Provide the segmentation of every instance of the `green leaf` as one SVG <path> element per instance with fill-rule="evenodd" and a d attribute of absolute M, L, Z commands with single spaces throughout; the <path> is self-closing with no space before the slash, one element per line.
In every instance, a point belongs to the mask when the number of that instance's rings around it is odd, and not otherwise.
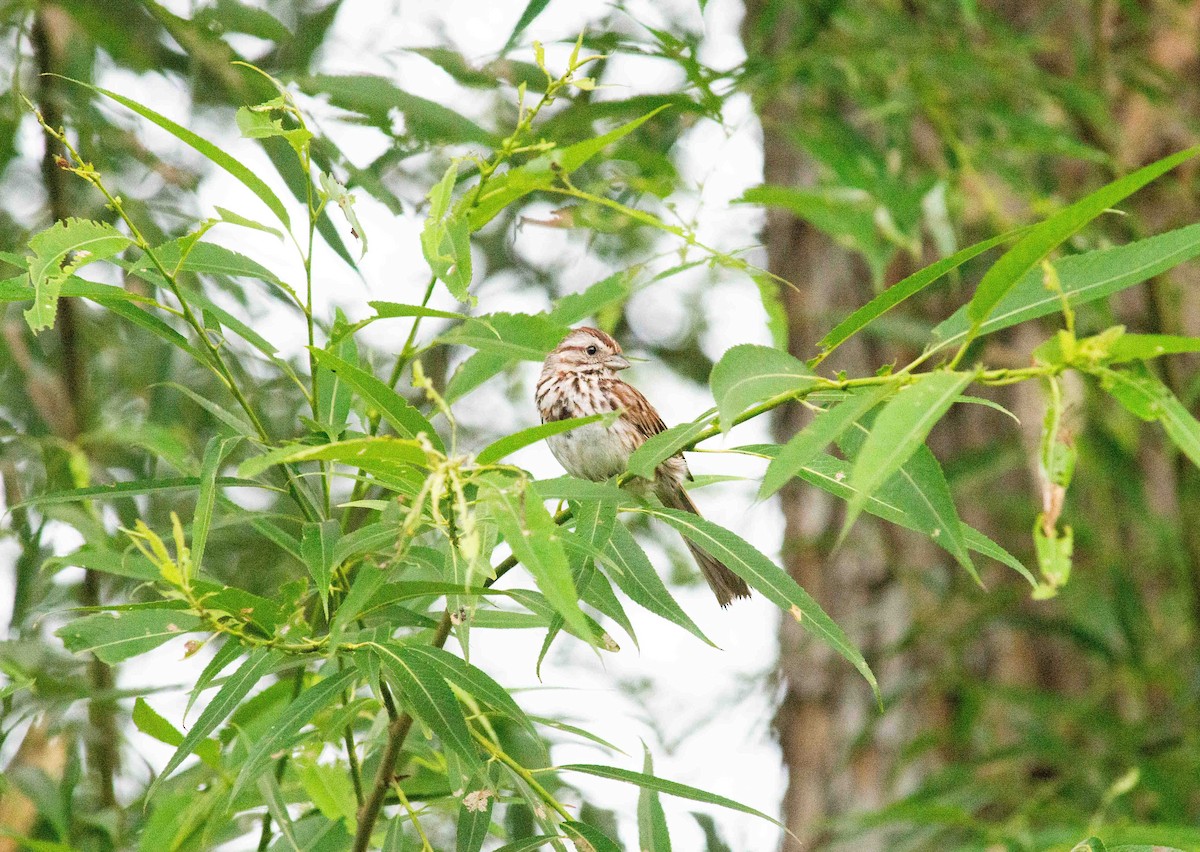
<path fill-rule="evenodd" d="M 370 301 L 369 306 L 376 310 L 377 318 L 395 318 L 424 317 L 471 321 L 477 319 L 466 314 L 429 308 L 423 306 L 409 305 L 384 301 Z"/>
<path fill-rule="evenodd" d="M 512 359 L 540 361 L 561 342 L 570 330 L 567 326 L 557 323 L 544 314 L 533 315 L 527 314 L 497 313 L 476 318 L 477 322 L 472 322 L 453 328 L 440 338 L 444 343 L 468 346 L 486 352 L 504 356 L 505 360 Z"/>
<path fill-rule="evenodd" d="M 713 409 L 694 421 L 676 425 L 652 436 L 648 439 L 632 453 L 628 462 L 628 469 L 630 473 L 648 480 L 653 480 L 657 468 L 663 461 L 674 456 L 686 447 L 690 446 L 700 434 L 709 427 Z"/>
<path fill-rule="evenodd" d="M 309 800 L 326 819 L 353 827 L 356 823 L 357 809 L 354 789 L 346 767 L 335 765 L 318 764 L 315 759 L 296 759 L 290 764 Z"/>
<path fill-rule="evenodd" d="M 665 105 L 603 135 L 543 154 L 526 164 L 494 177 L 487 183 L 483 192 L 468 192 L 463 200 L 472 232 L 480 229 L 506 207 L 534 191 L 546 189 L 558 181 L 560 175 L 569 175 L 612 144 L 626 136 L 667 107 Z"/>
<path fill-rule="evenodd" d="M 877 681 L 862 655 L 850 642 L 841 629 L 824 611 L 816 601 L 785 572 L 750 544 L 734 533 L 695 514 L 679 510 L 655 507 L 643 510 L 667 522 L 700 548 L 721 562 L 779 607 L 787 611 L 806 629 L 850 662 L 870 684 L 877 697 L 879 693 Z"/>
<path fill-rule="evenodd" d="M 140 695 L 136 698 L 131 720 L 138 730 L 167 745 L 178 746 L 183 740 L 183 735 L 168 721 L 153 709 Z M 214 769 L 220 769 L 220 745 L 216 740 L 207 739 L 196 748 L 196 754 L 205 764 Z"/>
<path fill-rule="evenodd" d="M 501 534 L 510 546 L 513 554 L 530 573 L 550 604 L 579 635 L 586 637 L 592 635 L 592 630 L 578 603 L 579 596 L 576 590 L 563 544 L 560 538 L 561 532 L 537 495 L 513 482 L 496 477 L 485 480 L 480 484 L 480 495 L 488 504 Z"/>
<path fill-rule="evenodd" d="M 460 302 L 473 302 L 469 289 L 472 279 L 472 262 L 470 246 L 470 234 L 466 218 L 457 213 L 448 214 L 451 193 L 456 181 L 458 162 L 453 161 L 442 179 L 429 193 L 430 209 L 420 236 L 420 241 L 425 259 L 436 277 L 445 283 L 453 296 Z"/>
<path fill-rule="evenodd" d="M 150 786 L 147 796 L 151 795 L 160 783 L 168 777 L 241 703 L 262 678 L 271 673 L 285 657 L 281 652 L 263 648 L 257 648 L 249 652 L 246 660 L 224 683 L 185 735 L 183 740 L 162 771 Z"/>
<path fill-rule="evenodd" d="M 782 823 L 758 810 L 730 799 L 693 787 L 650 775 L 607 766 L 584 764 L 571 764 L 558 767 L 561 772 L 575 772 L 620 781 L 668 795 L 705 803 L 748 814 L 765 820 L 783 828 Z"/>
<path fill-rule="evenodd" d="M 123 612 L 101 613 L 80 618 L 58 629 L 54 634 L 61 638 L 67 649 L 75 653 L 91 652 L 102 661 L 111 665 L 147 652 L 184 633 L 199 629 L 202 623 L 196 616 L 174 609 L 140 609 Z"/>
<path fill-rule="evenodd" d="M 1200 468 L 1200 423 L 1166 385 L 1149 373 L 1142 365 L 1138 369 L 1116 370 L 1103 370 L 1100 374 L 1105 388 L 1125 408 L 1143 420 L 1160 422 L 1170 439 L 1196 466 Z"/>
<path fill-rule="evenodd" d="M 128 497 L 146 494 L 153 494 L 182 489 L 187 490 L 196 488 L 201 484 L 200 477 L 168 477 L 156 480 L 152 479 L 135 480 L 54 492 L 32 497 L 11 508 L 18 508 L 58 504 L 115 497 Z M 267 487 L 253 480 L 229 477 L 218 477 L 216 481 L 220 486 L 263 488 Z"/>
<path fill-rule="evenodd" d="M 894 390 L 890 386 L 884 385 L 854 395 L 818 414 L 809 425 L 793 436 L 770 463 L 764 475 L 758 495 L 759 500 L 768 498 L 780 489 L 829 444 L 886 398 Z"/>
<path fill-rule="evenodd" d="M 538 442 L 548 437 L 566 432 L 589 424 L 603 421 L 606 426 L 612 424 L 620 415 L 616 412 L 611 412 L 549 422 L 522 430 L 495 441 L 480 451 L 476 458 L 477 464 L 486 465 L 496 463 L 520 449 Z"/>
<path fill-rule="evenodd" d="M 445 452 L 445 446 L 437 432 L 425 417 L 396 391 L 370 373 L 325 350 L 314 348 L 310 350 L 318 364 L 341 377 L 368 404 L 378 410 L 381 416 L 403 437 L 416 438 L 418 434 L 425 434 L 439 452 Z"/>
<path fill-rule="evenodd" d="M 1069 206 L 1033 228 L 1024 236 L 989 269 L 980 282 L 968 306 L 968 316 L 976 332 L 1018 280 L 1060 244 L 1106 210 L 1171 169 L 1200 153 L 1199 146 L 1171 155 L 1108 184 Z"/>
<path fill-rule="evenodd" d="M 1109 363 L 1127 362 L 1133 360 L 1147 360 L 1171 354 L 1200 352 L 1200 337 L 1195 337 L 1159 334 L 1123 334 L 1112 343 L 1106 359 Z"/>
<path fill-rule="evenodd" d="M 912 274 L 891 286 L 843 320 L 820 341 L 819 346 L 824 356 L 882 315 L 918 293 L 975 257 L 1026 232 L 1027 228 L 1014 230 L 967 247 Z"/>
<path fill-rule="evenodd" d="M 1200 223 L 1122 246 L 1066 257 L 1053 263 L 1063 293 L 1072 307 L 1101 299 L 1160 274 L 1200 254 Z M 937 326 L 931 335 L 938 340 L 932 351 L 960 344 L 970 334 L 981 336 L 1038 317 L 1059 313 L 1062 308 L 1062 296 L 1044 287 L 1044 272 L 1036 267 L 1026 274 L 1002 299 L 984 322 L 973 330 L 965 305 Z"/>
<path fill-rule="evenodd" d="M 517 40 L 528 26 L 534 21 L 549 4 L 550 0 L 529 0 L 529 1 L 500 53 L 502 57 L 516 44 Z"/>
<path fill-rule="evenodd" d="M 753 405 L 785 393 L 798 393 L 814 386 L 817 380 L 804 364 L 789 354 L 770 347 L 744 343 L 729 349 L 714 366 L 710 378 L 710 387 L 718 408 L 720 425 L 723 432 L 728 432 L 737 417 Z"/>
<path fill-rule="evenodd" d="M 637 809 L 638 821 L 639 849 L 643 852 L 671 852 L 671 843 L 665 815 L 657 790 L 644 786 L 640 790 Z M 648 747 L 643 743 L 644 755 L 643 774 L 653 778 L 653 761 Z"/>
<path fill-rule="evenodd" d="M 425 657 L 410 653 L 411 649 L 399 645 L 374 643 L 371 647 L 400 690 L 399 697 L 414 716 L 441 739 L 445 747 L 452 750 L 473 769 L 479 765 L 479 757 L 461 708 L 448 684 Z"/>
<path fill-rule="evenodd" d="M 128 98 L 105 89 L 96 87 L 78 80 L 69 81 L 104 95 L 137 113 L 185 143 L 230 174 L 254 193 L 286 227 L 290 227 L 290 218 L 283 204 L 270 188 L 250 169 L 212 143 L 152 110 Z"/>
<path fill-rule="evenodd" d="M 495 852 L 531 852 L 544 846 L 558 839 L 557 835 L 541 835 L 539 836 L 525 838 L 503 846 L 496 849 Z"/>
<path fill-rule="evenodd" d="M 683 628 L 710 646 L 716 647 L 687 614 L 670 593 L 649 559 L 630 531 L 623 525 L 618 523 L 613 529 L 605 546 L 606 560 L 602 563 L 607 574 L 630 599 L 654 614 Z"/>
<path fill-rule="evenodd" d="M 309 522 L 304 525 L 301 540 L 301 553 L 321 599 L 325 612 L 328 617 L 328 605 L 333 573 L 336 566 L 334 560 L 335 549 L 341 534 L 340 522 L 334 518 L 319 522 Z"/>
<path fill-rule="evenodd" d="M 315 445 L 292 444 L 275 449 L 261 456 L 252 457 L 241 464 L 239 474 L 248 478 L 255 477 L 274 465 L 308 461 L 334 461 L 365 469 L 373 468 L 384 469 L 413 465 L 422 466 L 428 463 L 425 451 L 417 441 L 384 436 L 351 439 L 329 444 Z"/>
<path fill-rule="evenodd" d="M 406 646 L 401 650 L 402 654 L 421 658 L 445 680 L 485 704 L 503 713 L 513 721 L 525 727 L 532 733 L 534 729 L 531 721 L 506 689 L 485 672 L 462 659 L 444 650 L 427 645 L 413 644 Z"/>
<path fill-rule="evenodd" d="M 879 212 L 887 210 L 865 190 L 850 187 L 804 188 L 765 185 L 747 189 L 738 202 L 784 208 L 829 236 L 840 245 L 861 254 L 871 269 L 875 281 L 880 280 L 889 261 L 896 251 L 896 247 L 879 226 Z"/>
<path fill-rule="evenodd" d="M 608 502 L 620 505 L 637 505 L 642 502 L 634 493 L 616 485 L 614 481 L 596 482 L 565 475 L 560 477 L 535 481 L 530 484 L 542 500 L 563 500 Z"/>
<path fill-rule="evenodd" d="M 315 391 L 317 406 L 315 420 L 331 441 L 335 440 L 345 431 L 352 402 L 352 390 L 345 378 L 345 370 L 335 371 L 323 365 L 318 352 L 335 360 L 343 366 L 358 369 L 353 365 L 358 359 L 358 351 L 354 336 L 346 333 L 348 322 L 339 307 L 336 311 L 333 329 L 326 349 L 308 348 L 314 364 Z"/>
<path fill-rule="evenodd" d="M 23 314 L 32 332 L 54 327 L 58 299 L 64 281 L 78 269 L 86 264 L 111 257 L 132 245 L 132 240 L 107 223 L 72 218 L 59 222 L 32 237 L 28 242 L 33 255 L 27 259 L 29 280 L 34 292 L 34 304 Z"/>
<path fill-rule="evenodd" d="M 940 536 L 933 536 L 932 514 L 924 504 L 926 499 L 914 493 L 911 478 L 905 476 L 903 470 L 894 475 L 874 494 L 866 499 L 864 510 L 889 522 L 929 536 L 934 543 L 944 547 L 946 541 Z M 850 501 L 857 493 L 848 486 L 850 463 L 821 452 L 797 472 L 797 476 L 810 484 L 846 501 Z M 1019 573 L 1033 586 L 1037 584 L 1031 573 L 1014 557 L 997 544 L 966 524 L 961 524 L 963 540 L 970 550 L 1001 562 Z M 778 445 L 755 445 L 737 449 L 773 459 L 781 449 Z"/>
<path fill-rule="evenodd" d="M 972 374 L 937 371 L 920 375 L 915 383 L 902 388 L 879 413 L 851 471 L 849 486 L 856 492 L 849 505 L 843 528 L 844 535 L 863 508 L 867 497 L 892 476 L 916 451 L 932 428 L 974 378 Z"/>
<path fill-rule="evenodd" d="M 371 75 L 315 75 L 300 80 L 299 85 L 306 93 L 316 95 L 327 94 L 332 105 L 364 115 L 376 126 L 391 134 L 393 126 L 393 110 L 403 113 L 405 121 L 405 135 L 424 142 L 436 144 L 447 143 L 455 144 L 474 143 L 490 147 L 498 142 L 495 135 L 464 116 L 438 103 L 401 90 L 384 77 Z"/>
<path fill-rule="evenodd" d="M 252 425 L 241 416 L 233 413 L 190 388 L 174 382 L 164 382 L 160 386 L 172 388 L 182 393 L 231 429 L 236 433 L 248 438 L 257 438 L 257 434 Z"/>
<path fill-rule="evenodd" d="M 336 703 L 357 678 L 357 669 L 350 667 L 343 671 L 306 686 L 282 711 L 266 729 L 255 738 L 232 786 L 229 796 L 232 801 L 245 785 L 256 778 L 271 762 L 276 755 L 290 751 L 295 745 L 300 729 L 310 722 L 318 712 Z"/>
<path fill-rule="evenodd" d="M 562 822 L 560 826 L 572 840 L 578 852 L 623 852 L 622 848 L 601 831 L 595 827 L 579 821 L 567 820 Z"/>
<path fill-rule="evenodd" d="M 217 482 L 221 464 L 227 453 L 241 441 L 241 437 L 224 437 L 216 436 L 211 439 L 206 447 L 202 463 L 196 507 L 192 526 L 191 555 L 191 562 L 194 572 L 200 573 L 218 490 Z"/>
<path fill-rule="evenodd" d="M 496 798 L 495 785 L 486 769 L 477 774 L 472 780 L 458 810 L 455 852 L 480 852 L 487 840 Z M 472 804 L 468 808 L 468 801 Z"/>

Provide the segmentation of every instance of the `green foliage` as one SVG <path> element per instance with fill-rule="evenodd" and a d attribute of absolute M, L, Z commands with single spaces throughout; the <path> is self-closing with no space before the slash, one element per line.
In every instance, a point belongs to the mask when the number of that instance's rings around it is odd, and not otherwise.
<path fill-rule="evenodd" d="M 884 707 L 896 685 L 878 682 L 865 654 L 807 590 L 734 530 L 619 487 L 744 422 L 798 402 L 814 410 L 812 421 L 784 443 L 736 449 L 770 459 L 757 493 L 765 499 L 799 478 L 845 501 L 845 532 L 865 512 L 930 540 L 979 582 L 973 552 L 1001 562 L 1027 579 L 1040 600 L 1056 594 L 1099 623 L 1053 625 L 1128 675 L 1147 672 L 1144 612 L 1100 613 L 1076 591 L 1075 560 L 1103 534 L 1084 521 L 1065 524 L 1065 495 L 1098 464 L 1096 445 L 1075 445 L 1060 387 L 1068 373 L 1133 417 L 1092 440 L 1127 461 L 1133 419 L 1159 425 L 1183 459 L 1200 466 L 1200 427 L 1185 396 L 1154 372 L 1156 359 L 1200 351 L 1197 339 L 1169 332 L 1129 333 L 1114 323 L 1077 337 L 1075 309 L 1092 306 L 1088 323 L 1104 326 L 1109 298 L 1200 255 L 1200 224 L 1048 260 L 1109 207 L 1196 154 L 1191 148 L 1113 180 L 1037 224 L 986 238 L 907 275 L 832 326 L 808 363 L 788 354 L 779 287 L 788 283 L 703 244 L 692 229 L 662 215 L 677 178 L 663 150 L 682 116 L 720 116 L 723 94 L 753 80 L 755 65 L 725 76 L 698 63 L 693 39 L 651 29 L 644 43 L 598 34 L 595 49 L 652 55 L 678 65 L 686 91 L 620 100 L 592 98 L 608 54 L 581 57 L 582 35 L 565 70 L 551 70 L 537 42 L 534 65 L 506 61 L 478 69 L 448 48 L 422 52 L 458 80 L 500 97 L 496 131 L 378 76 L 317 74 L 311 62 L 339 5 L 298 12 L 286 25 L 262 9 L 224 0 L 184 20 L 157 9 L 136 21 L 155 35 L 136 46 L 78 4 L 64 4 L 123 68 L 205 67 L 226 125 L 263 150 L 304 213 L 298 220 L 240 149 L 223 147 L 144 104 L 86 81 L 65 86 L 68 133 L 44 108 L 40 117 L 65 179 L 78 180 L 80 215 L 27 235 L 0 258 L 23 273 L 0 282 L 0 300 L 24 304 L 29 332 L 54 330 L 56 310 L 90 301 L 98 346 L 91 387 L 46 383 L 21 331 L 7 345 L 19 369 L 1 408 L 8 528 L 21 551 L 14 623 L 36 637 L 36 621 L 53 612 L 57 643 L 34 665 L 17 644 L 0 650 L 5 737 L 42 712 L 86 699 L 93 714 L 128 714 L 136 729 L 176 750 L 121 821 L 116 802 L 65 777 L 19 783 L 38 811 L 30 848 L 207 848 L 258 833 L 261 848 L 432 848 L 429 836 L 454 836 L 455 849 L 622 848 L 586 807 L 568 810 L 575 775 L 636 786 L 639 847 L 660 852 L 673 846 L 661 796 L 673 796 L 777 822 L 757 808 L 655 775 L 648 747 L 640 770 L 551 761 L 552 731 L 614 750 L 592 732 L 527 713 L 521 697 L 471 661 L 470 642 L 496 628 L 543 631 L 542 658 L 563 633 L 598 651 L 619 652 L 610 621 L 637 641 L 623 598 L 712 645 L 663 580 L 628 520 L 673 530 L 715 557 L 859 672 Z M 708 378 L 714 408 L 645 442 L 616 483 L 537 478 L 509 462 L 515 452 L 564 431 L 615 417 L 599 415 L 481 437 L 459 423 L 467 394 L 525 362 L 539 362 L 574 323 L 616 323 L 632 292 L 706 263 L 757 286 L 776 347 L 740 344 L 721 355 Z M 1020 383 L 1049 388 L 1038 461 L 1046 500 L 1020 518 L 1040 583 L 1019 558 L 960 518 L 962 483 L 926 442 L 971 390 Z M 851 124 L 826 116 L 795 131 L 826 171 L 817 188 L 757 187 L 740 200 L 785 209 L 859 254 L 880 283 L 898 254 L 919 253 L 921 205 L 936 191 L 929 178 L 896 173 Z M 401 209 L 392 172 L 412 154 L 433 152 L 436 169 L 405 172 L 427 193 L 420 247 L 431 277 L 421 304 L 376 301 L 363 319 L 321 315 L 312 292 L 348 270 L 325 274 L 318 238 L 355 268 L 327 212 L 336 205 L 367 252 L 351 189 Z M 557 216 L 629 266 L 537 313 L 474 313 L 482 270 L 507 251 L 489 222 L 515 223 L 529 201 L 575 204 Z M 118 192 L 133 159 L 91 162 L 91 148 L 128 131 L 97 113 L 93 95 L 115 102 L 231 175 L 269 210 L 282 229 L 258 224 L 259 211 L 199 211 L 187 188 L 182 213 Z M 188 695 L 204 709 L 180 728 L 137 696 L 76 675 L 62 650 L 115 666 L 186 635 L 185 655 L 219 646 Z M 944 282 L 981 273 L 974 297 L 919 330 L 922 352 L 867 376 L 820 373 L 821 362 L 856 335 L 883 335 L 893 311 Z M 862 821 L 962 830 L 974 840 L 1008 844 L 1009 827 L 968 829 L 976 815 L 963 800 L 1006 801 L 1003 784 L 969 780 L 953 765 L 909 797 Z M 387 154 L 360 168 L 305 114 L 298 92 L 323 98 L 386 142 Z M 1060 761 L 1071 745 L 1047 719 L 1053 709 L 1083 727 L 1096 709 L 1085 699 L 1049 709 L 1027 695 L 1007 695 L 1036 757 Z M 978 337 L 1061 312 L 1064 322 L 1024 367 L 992 367 Z M 273 268 L 206 239 L 219 223 L 281 237 L 294 262 Z M 1180 827 L 1196 814 L 1156 769 L 1100 792 L 1100 812 L 1144 782 Z M 1195 832 L 1175 826 L 1105 824 L 1110 849 L 1134 849 L 1148 831 L 1188 849 Z M 284 306 L 287 334 L 308 344 L 293 358 L 256 328 L 256 297 Z M 70 565 L 103 579 L 106 594 L 72 600 L 36 574 Z M 1092 826 L 1084 810 L 1054 813 L 1030 849 L 1072 843 Z M 239 62 L 214 26 L 272 42 L 262 70 Z M 408 322 L 407 342 L 375 353 L 362 330 L 383 320 Z M 1120 740 L 1108 765 L 1140 765 L 1142 742 Z M 505 54 L 549 4 L 532 0 L 513 29 Z M 662 271 L 647 232 L 685 253 Z M 816 87 L 844 72 L 805 52 Z M 969 738 L 982 697 L 966 694 L 959 726 Z M 1045 144 L 1046 128 L 1011 124 L 1022 145 Z M 55 529 L 83 542 L 72 553 L 51 557 Z M 461 311 L 428 307 L 439 281 Z M 1016 609 L 1015 596 L 997 593 L 990 619 Z M 121 286 L 78 277 L 92 263 L 112 276 Z M 1093 801 L 1094 778 L 1080 771 L 1078 800 Z M 79 408 L 56 421 L 53 400 L 70 397 Z M 1007 242 L 1015 244 L 982 272 L 978 259 Z M 728 848 L 703 820 L 708 849 Z M 104 819 L 75 817 L 97 802 Z M 1075 848 L 1106 849 L 1094 836 Z M 1179 691 L 1172 672 L 1153 675 Z"/>

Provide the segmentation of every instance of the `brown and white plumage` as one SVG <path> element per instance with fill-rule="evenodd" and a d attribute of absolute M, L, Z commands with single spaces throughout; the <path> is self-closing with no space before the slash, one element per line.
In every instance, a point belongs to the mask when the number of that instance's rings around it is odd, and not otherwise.
<path fill-rule="evenodd" d="M 612 425 L 589 424 L 547 439 L 552 453 L 570 474 L 600 482 L 625 472 L 630 454 L 650 437 L 666 429 L 665 423 L 645 397 L 616 374 L 630 366 L 613 337 L 595 328 L 583 327 L 572 330 L 546 359 L 536 388 L 536 400 L 543 423 L 621 410 L 622 414 Z M 662 461 L 656 472 L 653 490 L 666 507 L 700 514 L 682 484 L 691 477 L 682 453 Z M 736 597 L 750 597 L 746 583 L 719 561 L 688 541 L 688 545 L 721 606 L 726 606 Z"/>

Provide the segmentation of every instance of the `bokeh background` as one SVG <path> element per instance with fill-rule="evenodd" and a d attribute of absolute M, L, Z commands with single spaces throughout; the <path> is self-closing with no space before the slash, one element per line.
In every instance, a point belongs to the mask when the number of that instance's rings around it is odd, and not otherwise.
<path fill-rule="evenodd" d="M 686 252 L 674 238 L 541 198 L 504 215 L 476 240 L 474 289 L 480 312 L 536 310 L 636 262 L 658 270 L 697 264 L 639 288 L 620 311 L 601 318 L 642 362 L 628 374 L 670 423 L 688 421 L 712 405 L 706 382 L 710 365 L 735 343 L 777 343 L 808 359 L 822 333 L 881 288 L 954 249 L 1046 215 L 1119 174 L 1195 142 L 1200 121 L 1200 4 L 1175 0 L 869 1 L 476 2 L 60 0 L 0 5 L 0 248 L 20 255 L 25 238 L 58 217 L 110 218 L 96 195 L 45 163 L 43 138 L 21 95 L 67 126 L 135 213 L 164 238 L 220 205 L 257 218 L 261 202 L 171 136 L 46 71 L 92 82 L 136 99 L 229 149 L 288 196 L 271 150 L 239 137 L 233 111 L 262 92 L 229 62 L 242 57 L 290 83 L 321 136 L 326 166 L 354 192 L 367 252 L 338 218 L 316 257 L 318 305 L 361 320 L 371 299 L 417 303 L 429 277 L 419 246 L 426 194 L 452 157 L 479 151 L 515 117 L 515 87 L 541 41 L 551 68 L 563 65 L 578 33 L 608 58 L 597 67 L 599 87 L 547 111 L 563 136 L 672 106 L 638 134 L 602 178 L 623 187 L 624 199 L 691 227 L 700 242 L 770 270 L 792 286 Z M 1064 517 L 1076 530 L 1076 574 L 1058 599 L 1035 602 L 1009 569 L 987 564 L 982 591 L 929 542 L 867 518 L 835 549 L 842 507 L 799 484 L 756 503 L 756 461 L 717 452 L 692 454 L 692 472 L 714 479 L 695 495 L 703 511 L 773 555 L 842 624 L 871 660 L 886 699 L 880 710 L 859 675 L 760 597 L 719 612 L 676 539 L 643 529 L 650 555 L 720 651 L 659 620 L 637 619 L 638 644 L 601 659 L 576 643 L 558 642 L 538 677 L 533 668 L 542 637 L 511 632 L 473 648 L 473 662 L 515 687 L 530 710 L 571 721 L 622 747 L 635 767 L 645 741 L 659 773 L 779 814 L 800 840 L 746 815 L 665 799 L 677 849 L 1065 849 L 1089 833 L 1200 849 L 1200 478 L 1161 438 L 1078 390 L 1070 410 L 1081 461 Z M 194 457 L 204 413 L 161 384 L 207 382 L 107 315 L 79 305 L 62 312 L 55 335 L 31 338 L 14 303 L 0 318 L 0 467 L 7 507 L 79 474 L 144 468 L 144 447 Z M 61 508 L 10 512 L 0 522 L 0 677 L 37 677 L 39 707 L 86 746 L 85 774 L 110 751 L 121 771 L 87 789 L 100 810 L 127 801 L 171 751 L 80 699 L 98 693 L 119 704 L 140 693 L 177 725 L 204 654 L 181 662 L 182 643 L 164 645 L 149 664 L 111 672 L 66 654 L 51 633 L 63 609 L 120 595 L 69 561 L 79 542 Z M 991 395 L 1018 415 L 1020 426 L 989 407 L 961 405 L 931 436 L 965 519 L 1032 565 L 1031 527 L 1042 500 L 1033 475 L 1042 404 L 1035 387 Z M 929 329 L 963 302 L 984 266 L 968 264 L 956 279 L 836 355 L 830 366 L 859 376 L 918 353 Z M 1185 265 L 1079 317 L 1084 331 L 1119 321 L 1140 332 L 1200 333 L 1197 268 Z M 1197 221 L 1197 173 L 1185 166 L 1074 239 L 1068 252 L 1118 243 Z M 455 405 L 468 447 L 537 421 L 531 398 L 537 365 L 526 363 Z M 231 277 L 218 298 L 256 317 L 254 328 L 291 360 L 304 352 L 303 328 L 259 289 Z M 280 575 L 230 534 L 214 542 L 230 576 L 268 595 Z M 294 279 L 297 261 L 269 236 L 216 229 L 213 238 Z M 5 697 L 0 767 L 29 759 L 31 708 Z M 807 421 L 800 408 L 740 427 L 710 449 L 787 438 Z M 633 849 L 635 792 L 598 781 L 585 787 Z M 989 344 L 988 363 L 1021 367 L 1048 330 L 1023 326 Z M 408 95 L 340 96 L 330 77 L 377 74 Z M 1162 376 L 1191 407 L 1200 393 L 1194 361 L 1172 355 Z M 402 321 L 373 325 L 362 334 L 382 365 L 409 331 Z M 559 470 L 542 446 L 513 459 L 541 477 Z M 425 369 L 446 382 L 466 355 L 433 353 Z M 585 746 L 560 745 L 557 761 L 595 758 Z M 457 309 L 443 292 L 432 306 Z"/>

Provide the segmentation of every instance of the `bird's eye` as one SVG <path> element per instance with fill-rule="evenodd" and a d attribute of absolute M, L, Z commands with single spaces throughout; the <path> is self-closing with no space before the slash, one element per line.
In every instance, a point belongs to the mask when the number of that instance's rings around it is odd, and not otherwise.
<path fill-rule="evenodd" d="M 594 344 L 587 347 L 586 352 L 589 356 L 594 356 L 597 352 L 597 348 Z"/>

